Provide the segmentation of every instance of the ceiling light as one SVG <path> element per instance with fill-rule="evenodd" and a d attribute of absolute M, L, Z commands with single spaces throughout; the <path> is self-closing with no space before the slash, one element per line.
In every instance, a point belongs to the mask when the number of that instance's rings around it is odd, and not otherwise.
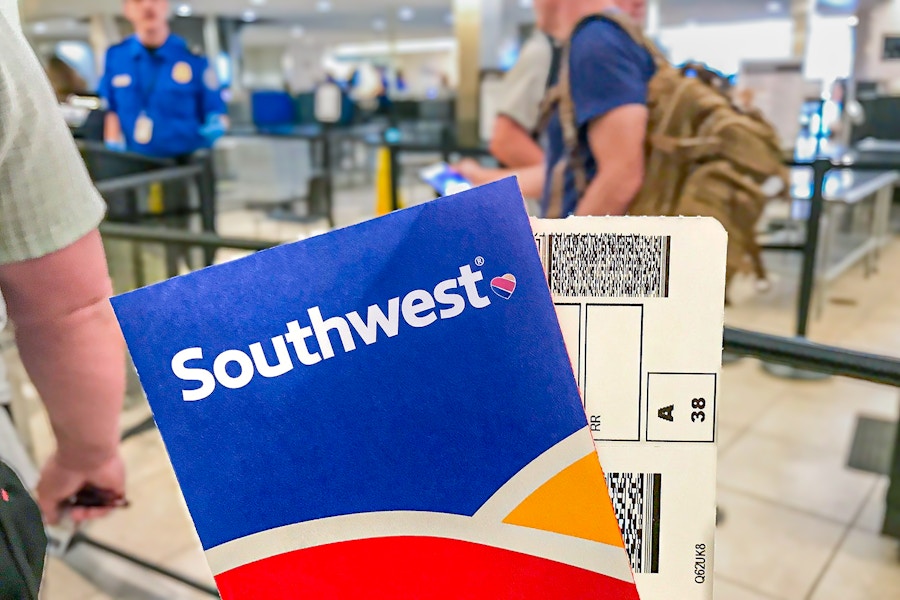
<path fill-rule="evenodd" d="M 43 22 L 36 22 L 33 26 L 33 31 L 37 34 L 41 34 L 46 33 L 48 29 L 48 25 Z"/>
<path fill-rule="evenodd" d="M 372 23 L 372 27 L 377 31 L 384 31 L 387 25 L 386 20 L 382 18 L 375 18 Z"/>
<path fill-rule="evenodd" d="M 322 13 L 328 12 L 332 10 L 332 4 L 330 0 L 319 0 L 316 4 L 318 12 L 324 12 Z"/>
<path fill-rule="evenodd" d="M 245 10 L 242 15 L 242 20 L 246 22 L 252 22 L 257 20 L 257 15 L 255 11 L 251 10 Z"/>
<path fill-rule="evenodd" d="M 187 4 L 182 4 L 177 6 L 176 10 L 176 14 L 181 17 L 188 17 L 192 15 L 193 11 L 192 7 Z"/>
<path fill-rule="evenodd" d="M 783 11 L 783 6 L 781 2 L 777 1 L 769 1 L 766 5 L 766 11 L 769 13 L 779 13 Z"/>
<path fill-rule="evenodd" d="M 847 20 L 847 25 L 851 27 L 855 27 L 859 25 L 859 19 L 858 17 L 854 15 L 855 16 L 850 16 Z"/>
<path fill-rule="evenodd" d="M 292 27 L 291 32 L 292 37 L 296 38 L 300 38 L 304 35 L 305 31 L 303 27 L 298 25 L 299 26 L 296 26 Z"/>
<path fill-rule="evenodd" d="M 524 9 L 531 9 L 533 6 L 533 0 L 519 0 L 519 6 Z"/>
<path fill-rule="evenodd" d="M 267 0 L 251 0 L 251 4 L 258 6 L 260 6 L 266 4 Z"/>
<path fill-rule="evenodd" d="M 334 56 L 340 58 L 366 56 L 382 56 L 387 53 L 394 52 L 401 54 L 416 54 L 452 51 L 458 48 L 458 43 L 453 37 L 441 38 L 400 40 L 390 43 L 385 41 L 356 44 L 342 44 L 334 48 Z"/>
<path fill-rule="evenodd" d="M 415 15 L 414 10 L 410 7 L 401 7 L 398 11 L 398 18 L 402 21 L 410 21 L 414 19 Z"/>

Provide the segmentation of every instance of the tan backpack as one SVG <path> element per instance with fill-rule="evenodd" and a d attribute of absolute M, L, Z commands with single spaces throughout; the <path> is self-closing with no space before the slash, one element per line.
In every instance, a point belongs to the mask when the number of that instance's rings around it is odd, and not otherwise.
<path fill-rule="evenodd" d="M 761 280 L 766 278 L 756 237 L 756 226 L 768 200 L 787 195 L 789 170 L 784 165 L 779 138 L 773 127 L 757 112 L 743 112 L 716 86 L 686 75 L 672 65 L 636 24 L 620 13 L 604 13 L 600 18 L 614 22 L 651 54 L 657 71 L 649 83 L 647 107 L 649 112 L 644 185 L 629 208 L 629 215 L 654 216 L 710 216 L 719 220 L 729 234 L 727 273 L 728 281 L 738 272 L 753 271 Z M 572 170 L 579 196 L 587 189 L 588 181 L 578 148 L 578 135 L 569 77 L 569 51 L 566 47 L 560 69 L 559 84 L 549 91 L 544 106 L 545 116 L 558 108 L 567 151 L 565 157 L 553 168 L 548 218 L 562 217 L 566 172 Z"/>

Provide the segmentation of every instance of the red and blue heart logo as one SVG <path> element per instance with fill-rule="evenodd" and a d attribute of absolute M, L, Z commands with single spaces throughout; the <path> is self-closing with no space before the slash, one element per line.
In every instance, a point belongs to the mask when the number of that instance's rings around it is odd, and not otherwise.
<path fill-rule="evenodd" d="M 501 298 L 508 300 L 512 297 L 516 289 L 517 281 L 515 277 L 511 274 L 508 274 L 501 277 L 494 278 L 491 282 L 492 291 Z"/>

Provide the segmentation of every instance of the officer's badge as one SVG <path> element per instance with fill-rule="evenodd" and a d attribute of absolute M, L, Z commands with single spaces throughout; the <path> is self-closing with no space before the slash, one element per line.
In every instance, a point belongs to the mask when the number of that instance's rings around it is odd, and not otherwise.
<path fill-rule="evenodd" d="M 111 82 L 113 87 L 118 88 L 122 88 L 130 86 L 132 82 L 132 76 L 126 73 L 124 74 L 120 74 L 113 77 Z"/>
<path fill-rule="evenodd" d="M 189 84 L 193 79 L 193 71 L 189 63 L 181 61 L 175 64 L 172 71 L 172 77 L 174 81 L 180 84 Z"/>

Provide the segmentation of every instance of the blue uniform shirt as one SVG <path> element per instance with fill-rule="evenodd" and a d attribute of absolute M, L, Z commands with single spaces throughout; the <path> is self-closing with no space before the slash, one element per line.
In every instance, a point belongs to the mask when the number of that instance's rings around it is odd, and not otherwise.
<path fill-rule="evenodd" d="M 598 166 L 589 146 L 587 135 L 589 124 L 617 108 L 631 104 L 646 104 L 649 81 L 655 73 L 655 65 L 649 53 L 634 42 L 628 34 L 617 25 L 607 20 L 593 18 L 582 22 L 573 34 L 570 56 L 570 78 L 579 136 L 579 151 L 583 158 L 589 181 L 597 175 Z M 542 204 L 542 211 L 545 215 L 549 205 L 553 168 L 566 153 L 563 133 L 558 112 L 550 120 L 546 134 L 547 175 Z M 567 174 L 563 209 L 566 216 L 574 214 L 579 198 L 571 169 Z"/>
<path fill-rule="evenodd" d="M 100 86 L 100 94 L 107 102 L 109 110 L 117 115 L 120 121 L 128 149 L 145 155 L 159 157 L 175 157 L 189 154 L 210 145 L 199 131 L 210 115 L 226 113 L 226 109 L 216 74 L 206 58 L 192 53 L 184 40 L 176 35 L 170 35 L 166 42 L 156 50 L 148 50 L 134 35 L 109 49 L 106 58 L 106 70 Z M 152 136 L 145 144 L 135 140 L 135 129 L 142 113 L 152 122 Z"/>

